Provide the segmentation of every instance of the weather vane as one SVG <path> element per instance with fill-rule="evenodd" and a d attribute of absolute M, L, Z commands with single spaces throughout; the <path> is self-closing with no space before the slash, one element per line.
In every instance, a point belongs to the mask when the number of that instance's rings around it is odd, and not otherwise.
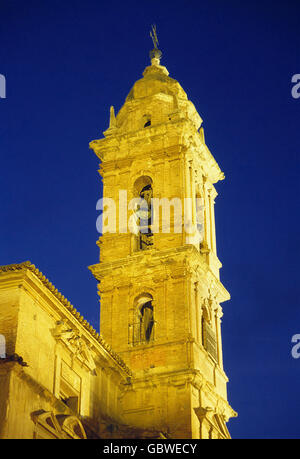
<path fill-rule="evenodd" d="M 159 45 L 159 42 L 157 36 L 156 29 L 156 25 L 152 25 L 151 27 L 152 31 L 150 31 L 150 35 L 152 39 L 154 46 L 155 49 L 158 49 L 157 45 Z"/>
<path fill-rule="evenodd" d="M 152 25 L 151 27 L 150 36 L 153 42 L 154 48 L 154 49 L 150 51 L 150 57 L 151 61 L 155 58 L 158 64 L 162 55 L 162 53 L 158 48 L 159 42 L 157 37 L 156 26 L 157 25 Z"/>

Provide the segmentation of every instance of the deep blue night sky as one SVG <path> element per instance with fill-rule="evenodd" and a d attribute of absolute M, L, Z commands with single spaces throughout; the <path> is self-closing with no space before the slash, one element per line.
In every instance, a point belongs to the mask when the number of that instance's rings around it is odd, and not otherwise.
<path fill-rule="evenodd" d="M 222 263 L 221 279 L 233 298 L 223 305 L 223 336 L 224 366 L 229 378 L 228 395 L 231 405 L 240 415 L 227 424 L 233 438 L 300 438 L 299 411 L 300 360 L 291 357 L 291 336 L 300 332 L 299 283 L 299 202 L 300 100 L 291 97 L 292 76 L 300 72 L 300 39 L 299 26 L 300 2 L 207 0 L 199 1 L 115 1 L 107 2 L 87 0 L 15 1 L 0 1 L 0 73 L 6 76 L 7 98 L 0 100 L 1 195 L 0 264 L 7 264 L 31 260 L 86 318 L 98 331 L 99 309 L 96 282 L 86 267 L 98 261 L 96 221 L 96 203 L 101 194 L 98 160 L 88 146 L 89 141 L 101 137 L 108 124 L 110 104 L 119 110 L 132 86 L 149 63 L 148 54 L 153 45 L 149 36 L 150 25 L 156 22 L 163 56 L 162 63 L 181 84 L 204 120 L 206 142 L 227 177 L 217 185 L 216 216 L 218 255 Z"/>

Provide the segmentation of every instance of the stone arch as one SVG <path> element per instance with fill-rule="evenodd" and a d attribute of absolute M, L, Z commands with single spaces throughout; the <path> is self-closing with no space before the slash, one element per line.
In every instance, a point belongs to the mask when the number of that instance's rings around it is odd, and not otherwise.
<path fill-rule="evenodd" d="M 35 425 L 35 433 L 34 438 L 53 439 L 88 439 L 81 421 L 76 416 L 70 415 L 54 414 L 52 411 L 41 410 L 31 413 L 31 417 Z"/>
<path fill-rule="evenodd" d="M 74 439 L 86 439 L 87 437 L 85 431 L 81 422 L 76 416 L 68 415 L 56 415 L 56 417 L 60 425 L 62 430 L 69 436 Z"/>
<path fill-rule="evenodd" d="M 130 231 L 135 234 L 134 251 L 139 250 L 145 250 L 150 248 L 153 244 L 153 237 L 151 224 L 152 222 L 152 202 L 153 192 L 152 177 L 145 175 L 141 175 L 134 181 L 133 188 L 134 203 L 133 207 L 134 211 L 132 218 L 134 219 L 135 231 Z"/>
<path fill-rule="evenodd" d="M 142 190 L 145 186 L 149 186 L 149 185 L 153 187 L 153 181 L 151 177 L 152 176 L 142 174 L 137 177 L 135 177 L 133 184 L 133 195 L 136 197 L 140 197 L 140 194 Z"/>
<path fill-rule="evenodd" d="M 136 296 L 134 300 L 134 309 L 137 315 L 139 315 L 142 306 L 145 302 L 149 302 L 149 301 L 153 302 L 153 295 L 146 290 Z"/>
<path fill-rule="evenodd" d="M 133 338 L 135 343 L 145 344 L 153 341 L 154 337 L 154 326 L 155 322 L 154 318 L 155 312 L 153 296 L 149 291 L 144 291 L 135 297 L 133 310 L 134 314 L 134 323 Z"/>
<path fill-rule="evenodd" d="M 151 126 L 152 118 L 151 114 L 149 113 L 145 114 L 144 114 L 142 118 L 142 125 L 144 128 L 149 127 Z"/>

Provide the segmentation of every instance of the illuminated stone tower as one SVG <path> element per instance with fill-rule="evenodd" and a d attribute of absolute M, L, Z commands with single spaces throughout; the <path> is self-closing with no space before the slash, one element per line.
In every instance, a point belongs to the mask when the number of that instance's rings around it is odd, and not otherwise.
<path fill-rule="evenodd" d="M 154 48 L 150 55 L 152 64 L 144 69 L 143 78 L 135 83 L 116 117 L 112 107 L 109 127 L 104 133 L 105 138 L 91 142 L 90 146 L 101 161 L 100 173 L 103 178 L 103 194 L 107 205 L 116 217 L 111 219 L 110 232 L 105 232 L 99 239 L 100 263 L 89 267 L 98 281 L 101 306 L 100 332 L 133 371 L 134 376 L 124 388 L 119 400 L 124 421 L 130 425 L 163 431 L 171 438 L 230 438 L 225 422 L 236 414 L 228 404 L 226 388 L 227 378 L 223 369 L 221 331 L 222 303 L 231 297 L 219 279 L 220 262 L 217 257 L 214 212 L 214 201 L 217 194 L 214 184 L 225 177 L 205 143 L 201 118 L 178 82 L 170 77 L 166 68 L 160 65 L 161 52 L 157 48 L 157 40 L 154 36 Z M 136 204 L 140 197 L 149 205 L 146 210 Z M 150 216 L 161 217 L 155 231 Z M 199 218 L 199 202 L 203 204 L 203 219 Z M 170 232 L 166 224 L 170 209 Z M 161 199 L 158 207 L 151 198 Z M 182 221 L 177 217 L 181 209 Z"/>

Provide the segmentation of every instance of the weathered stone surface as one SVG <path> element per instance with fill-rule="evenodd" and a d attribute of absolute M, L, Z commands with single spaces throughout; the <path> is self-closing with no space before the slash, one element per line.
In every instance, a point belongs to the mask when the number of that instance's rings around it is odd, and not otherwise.
<path fill-rule="evenodd" d="M 231 297 L 219 279 L 220 262 L 217 258 L 214 213 L 215 183 L 225 178 L 205 143 L 202 119 L 178 82 L 170 77 L 166 68 L 160 64 L 156 53 L 151 65 L 146 68 L 142 78 L 136 82 L 118 114 L 111 107 L 109 126 L 102 139 L 91 142 L 90 146 L 101 160 L 100 173 L 103 178 L 104 196 L 116 203 L 115 232 L 105 232 L 96 243 L 100 249 L 100 262 L 89 268 L 99 282 L 98 289 L 101 300 L 101 336 L 96 332 L 70 303 L 35 266 L 28 262 L 0 267 L 0 333 L 6 342 L 5 357 L 0 351 L 0 438 L 230 438 L 225 422 L 236 414 L 227 402 L 227 378 L 223 368 L 221 331 L 222 303 Z M 151 198 L 178 200 L 185 205 L 185 199 L 190 199 L 191 205 L 186 212 L 189 225 L 197 225 L 196 199 L 203 200 L 204 212 L 201 242 L 198 228 L 188 235 L 183 221 L 175 231 L 176 213 L 170 208 L 171 231 L 166 230 L 165 222 L 159 222 L 155 232 L 148 216 L 160 212 Z M 131 223 L 135 232 L 129 232 L 127 205 L 130 199 L 143 197 L 151 207 L 142 214 L 133 209 L 152 235 L 143 237 L 144 244 L 140 243 L 140 234 L 135 221 Z M 125 212 L 120 203 L 125 198 Z"/>
<path fill-rule="evenodd" d="M 132 386 L 128 387 L 121 399 L 122 412 L 127 423 L 142 428 L 157 428 L 175 438 L 227 438 L 229 434 L 223 421 L 236 414 L 228 404 L 226 388 L 227 378 L 223 369 L 220 318 L 222 314 L 220 304 L 230 298 L 228 293 L 219 280 L 220 263 L 217 257 L 214 214 L 214 201 L 217 194 L 213 184 L 225 177 L 205 143 L 202 120 L 178 82 L 168 76 L 166 68 L 154 61 L 144 72 L 144 77 L 135 83 L 120 111 L 114 119 L 114 128 L 104 132 L 105 138 L 91 142 L 90 146 L 100 159 L 105 198 L 111 198 L 116 204 L 116 233 L 106 232 L 99 239 L 100 263 L 89 268 L 100 283 L 98 287 L 101 298 L 101 333 L 133 371 Z M 119 200 L 120 190 L 126 190 L 128 201 L 139 195 L 146 184 L 151 188 L 154 198 L 178 199 L 183 203 L 185 198 L 192 198 L 191 221 L 195 224 L 196 198 L 202 198 L 204 205 L 204 239 L 201 244 L 182 232 L 163 232 L 163 225 L 159 222 L 159 232 L 153 233 L 153 245 L 147 250 L 140 250 L 137 235 L 118 231 L 125 223 L 119 219 L 121 204 Z M 142 323 L 141 299 L 152 300 L 154 323 L 151 339 L 146 343 L 136 329 Z M 200 410 L 208 407 L 213 416 L 199 416 Z"/>

